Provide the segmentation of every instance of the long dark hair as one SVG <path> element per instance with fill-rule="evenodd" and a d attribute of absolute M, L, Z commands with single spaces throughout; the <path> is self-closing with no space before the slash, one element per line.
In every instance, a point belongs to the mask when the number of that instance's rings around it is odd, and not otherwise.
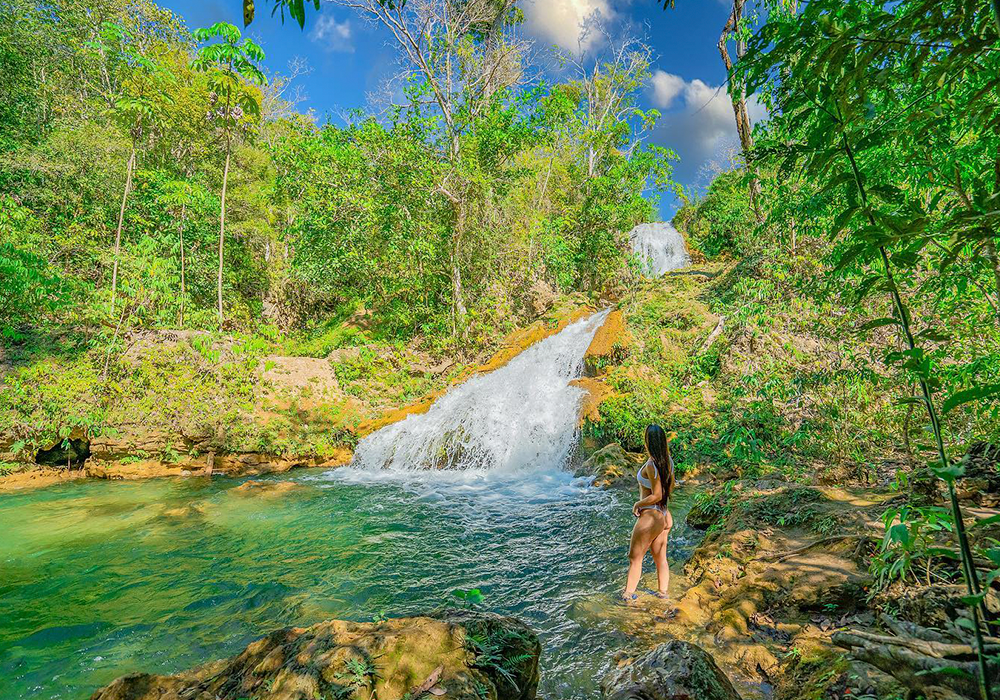
<path fill-rule="evenodd" d="M 675 484 L 674 469 L 667 436 L 662 427 L 657 424 L 650 424 L 645 430 L 645 444 L 656 469 L 662 485 L 663 496 L 660 506 L 667 505 Z"/>

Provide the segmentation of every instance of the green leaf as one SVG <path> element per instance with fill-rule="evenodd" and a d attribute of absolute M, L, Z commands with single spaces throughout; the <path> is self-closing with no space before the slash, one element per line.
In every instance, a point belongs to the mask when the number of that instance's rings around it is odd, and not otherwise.
<path fill-rule="evenodd" d="M 1000 384 L 989 384 L 968 389 L 957 392 L 948 398 L 944 403 L 941 410 L 946 414 L 958 406 L 981 399 L 994 397 L 1000 394 Z"/>
<path fill-rule="evenodd" d="M 860 332 L 863 332 L 891 325 L 899 325 L 898 319 L 891 317 L 883 317 L 871 320 L 863 324 L 859 329 Z"/>

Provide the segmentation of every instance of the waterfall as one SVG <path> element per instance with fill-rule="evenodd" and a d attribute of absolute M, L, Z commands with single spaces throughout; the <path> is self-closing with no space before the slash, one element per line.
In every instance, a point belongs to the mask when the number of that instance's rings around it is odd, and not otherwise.
<path fill-rule="evenodd" d="M 561 466 L 575 445 L 580 404 L 584 391 L 569 382 L 581 375 L 585 351 L 608 314 L 604 311 L 577 322 L 528 348 L 504 366 L 490 373 L 476 376 L 455 387 L 435 402 L 426 413 L 407 417 L 364 438 L 357 447 L 353 467 L 365 470 L 411 471 L 431 468 L 480 471 Z"/>
<path fill-rule="evenodd" d="M 630 239 L 633 251 L 645 265 L 645 272 L 652 277 L 662 276 L 665 272 L 687 266 L 690 261 L 682 236 L 669 222 L 639 224 L 630 232 Z"/>

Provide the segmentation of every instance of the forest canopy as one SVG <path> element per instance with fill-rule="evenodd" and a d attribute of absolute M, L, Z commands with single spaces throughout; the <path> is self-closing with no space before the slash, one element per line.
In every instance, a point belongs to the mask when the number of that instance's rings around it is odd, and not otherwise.
<path fill-rule="evenodd" d="M 621 286 L 631 272 L 626 235 L 632 225 L 655 218 L 653 194 L 671 188 L 671 152 L 642 142 L 658 115 L 638 109 L 638 97 L 650 73 L 651 49 L 631 40 L 587 64 L 574 64 L 559 82 L 544 82 L 529 63 L 537 58 L 515 30 L 524 19 L 512 2 L 467 5 L 464 12 L 433 18 L 433 31 L 421 34 L 430 5 L 398 12 L 416 39 L 417 56 L 400 44 L 402 98 L 398 104 L 362 105 L 343 124 L 321 123 L 297 110 L 289 88 L 295 78 L 270 69 L 263 49 L 227 23 L 190 31 L 178 17 L 151 2 L 64 0 L 49 3 L 3 0 L 0 11 L 0 267 L 10 281 L 0 294 L 0 332 L 10 340 L 66 328 L 110 328 L 117 336 L 138 328 L 254 329 L 262 324 L 293 332 L 361 311 L 377 320 L 379 334 L 405 340 L 419 334 L 435 342 L 475 348 L 531 315 L 532 294 L 580 292 L 599 296 Z M 386 9 L 374 2 L 366 10 L 375 20 Z"/>

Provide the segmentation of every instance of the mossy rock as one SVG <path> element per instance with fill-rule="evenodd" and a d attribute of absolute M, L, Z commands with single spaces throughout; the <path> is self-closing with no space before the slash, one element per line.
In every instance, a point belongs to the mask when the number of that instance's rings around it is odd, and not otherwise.
<path fill-rule="evenodd" d="M 627 452 L 617 443 L 613 443 L 594 452 L 576 471 L 577 476 L 595 476 L 594 486 L 604 489 L 635 485 L 635 473 L 644 460 L 642 455 Z"/>
<path fill-rule="evenodd" d="M 254 698 L 258 700 L 342 700 L 377 697 L 381 700 L 398 700 L 430 692 L 456 700 L 534 700 L 538 679 L 539 641 L 532 631 L 517 620 L 488 613 L 457 611 L 430 617 L 397 618 L 375 623 L 361 623 L 332 620 L 308 627 L 278 630 L 250 644 L 239 655 L 173 676 L 136 673 L 123 676 L 92 695 L 91 700 L 215 700 L 219 698 Z"/>
<path fill-rule="evenodd" d="M 673 640 L 660 645 L 638 658 L 629 665 L 615 670 L 607 675 L 601 684 L 603 696 L 609 700 L 740 700 L 740 696 L 729 679 L 716 663 L 710 654 L 697 645 L 679 640 Z"/>

